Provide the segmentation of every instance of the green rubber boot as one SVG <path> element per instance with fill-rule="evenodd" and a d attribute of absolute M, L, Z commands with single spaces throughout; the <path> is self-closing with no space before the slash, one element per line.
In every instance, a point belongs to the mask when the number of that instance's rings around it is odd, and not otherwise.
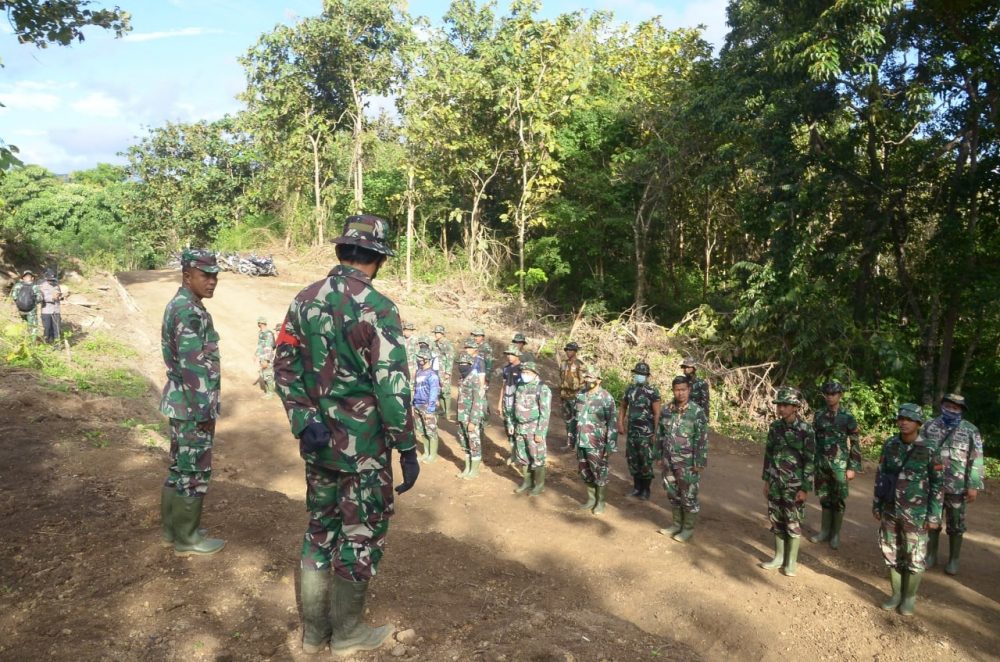
<path fill-rule="evenodd" d="M 801 537 L 793 537 L 789 536 L 786 545 L 786 556 L 785 563 L 781 571 L 785 576 L 792 577 L 796 576 L 797 570 L 797 559 L 801 541 Z"/>
<path fill-rule="evenodd" d="M 362 651 L 376 650 L 393 634 L 393 627 L 389 624 L 374 628 L 363 622 L 368 582 L 354 582 L 335 575 L 333 581 L 330 604 L 330 619 L 333 625 L 330 648 L 334 656 L 343 657 Z"/>
<path fill-rule="evenodd" d="M 472 459 L 470 464 L 468 473 L 461 477 L 466 480 L 471 480 L 479 477 L 482 460 L 480 459 Z"/>
<path fill-rule="evenodd" d="M 903 587 L 903 598 L 899 606 L 899 613 L 904 616 L 912 616 L 915 612 L 916 595 L 922 577 L 922 573 L 908 573 L 906 575 L 906 580 Z"/>
<path fill-rule="evenodd" d="M 925 567 L 929 569 L 936 566 L 938 553 L 941 530 L 939 529 L 930 529 L 928 532 L 928 541 L 925 559 Z"/>
<path fill-rule="evenodd" d="M 676 507 L 672 509 L 673 522 L 671 526 L 666 528 L 660 529 L 658 532 L 663 535 L 672 536 L 680 532 L 683 528 L 684 516 L 684 512 L 679 508 Z"/>
<path fill-rule="evenodd" d="M 585 483 L 587 490 L 587 500 L 578 506 L 580 510 L 592 510 L 597 502 L 597 485 L 590 483 Z"/>
<path fill-rule="evenodd" d="M 470 470 L 471 460 L 471 455 L 467 452 L 464 457 L 464 462 L 463 469 L 455 475 L 460 478 L 464 478 L 468 474 Z"/>
<path fill-rule="evenodd" d="M 605 512 L 606 502 L 607 486 L 596 485 L 595 489 L 596 493 L 596 503 L 592 511 L 594 515 L 600 515 Z"/>
<path fill-rule="evenodd" d="M 761 568 L 769 570 L 775 570 L 783 566 L 785 557 L 785 539 L 783 534 L 774 534 L 775 542 L 775 554 L 772 560 L 767 562 L 762 562 L 758 564 Z"/>
<path fill-rule="evenodd" d="M 672 539 L 679 542 L 686 542 L 692 537 L 698 518 L 698 513 L 692 512 L 683 512 L 683 525 L 681 531 L 672 536 Z"/>
<path fill-rule="evenodd" d="M 322 652 L 328 645 L 332 631 L 329 608 L 329 584 L 330 570 L 326 568 L 320 570 L 304 568 L 300 570 L 299 590 L 302 607 L 303 629 L 302 649 L 305 654 L 312 655 Z"/>
<path fill-rule="evenodd" d="M 831 549 L 835 550 L 839 549 L 840 543 L 840 533 L 843 522 L 845 511 L 841 510 L 833 511 L 831 528 L 830 533 L 829 545 Z"/>
<path fill-rule="evenodd" d="M 174 535 L 172 521 L 172 503 L 173 497 L 176 493 L 176 489 L 172 486 L 163 486 L 161 493 L 161 499 L 160 503 L 161 515 L 162 537 L 163 542 L 172 545 L 174 541 Z"/>
<path fill-rule="evenodd" d="M 892 595 L 880 605 L 883 610 L 891 611 L 897 609 L 902 599 L 902 576 L 900 572 L 894 568 L 889 568 L 890 583 L 892 591 Z"/>
<path fill-rule="evenodd" d="M 962 546 L 963 534 L 955 534 L 949 535 L 949 560 L 944 569 L 945 573 L 953 576 L 957 574 L 959 570 L 961 548 Z"/>
<path fill-rule="evenodd" d="M 527 491 L 532 488 L 532 481 L 533 473 L 526 467 L 521 467 L 520 470 L 523 480 L 520 486 L 519 486 L 513 491 L 516 495 Z"/>
<path fill-rule="evenodd" d="M 823 506 L 822 511 L 821 529 L 819 533 L 809 538 L 810 542 L 815 543 L 825 542 L 829 540 L 831 536 L 831 532 L 833 517 L 833 510 Z"/>
<path fill-rule="evenodd" d="M 546 468 L 543 466 L 533 469 L 533 486 L 528 496 L 537 496 L 543 493 L 545 484 L 545 478 Z"/>
<path fill-rule="evenodd" d="M 424 462 L 429 464 L 435 462 L 437 458 L 437 452 L 439 443 L 439 439 L 436 435 L 428 441 L 429 453 L 425 458 Z"/>
<path fill-rule="evenodd" d="M 186 497 L 178 495 L 173 498 L 172 513 L 173 530 L 175 535 L 174 550 L 175 554 L 180 556 L 195 555 L 211 555 L 217 553 L 225 546 L 226 542 L 222 539 L 210 538 L 199 532 L 198 526 L 202 515 L 203 497 Z"/>

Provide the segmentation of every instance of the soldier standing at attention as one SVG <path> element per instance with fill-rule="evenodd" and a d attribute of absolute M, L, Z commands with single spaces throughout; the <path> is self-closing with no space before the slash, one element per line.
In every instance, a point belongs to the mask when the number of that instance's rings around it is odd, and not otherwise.
<path fill-rule="evenodd" d="M 264 392 L 265 397 L 270 397 L 274 389 L 273 359 L 275 344 L 275 333 L 268 328 L 266 318 L 262 316 L 257 318 L 258 332 L 258 339 L 255 354 L 259 375 L 259 382 Z"/>
<path fill-rule="evenodd" d="M 821 387 L 827 405 L 825 409 L 815 414 L 813 423 L 817 446 L 815 487 L 822 509 L 822 520 L 821 531 L 809 540 L 814 543 L 828 541 L 831 548 L 835 550 L 839 548 L 841 527 L 843 522 L 850 482 L 855 478 L 855 472 L 861 471 L 861 452 L 857 422 L 853 415 L 840 405 L 844 390 L 843 385 L 835 381 L 828 381 Z"/>
<path fill-rule="evenodd" d="M 399 451 L 403 482 L 394 490 L 400 494 L 412 488 L 420 472 L 415 446 L 405 348 L 398 311 L 393 302 L 373 288 L 372 281 L 392 251 L 387 244 L 388 223 L 377 216 L 349 216 L 343 235 L 333 240 L 340 263 L 326 277 L 304 288 L 291 303 L 277 340 L 275 367 L 277 391 L 283 402 L 305 464 L 306 502 L 310 517 L 301 550 L 300 589 L 303 617 L 303 651 L 308 654 L 321 652 L 328 643 L 333 654 L 343 656 L 380 647 L 393 632 L 390 625 L 373 628 L 364 623 L 366 594 L 384 551 L 389 520 L 394 511 L 391 454 Z"/>
<path fill-rule="evenodd" d="M 39 317 L 43 301 L 43 296 L 39 287 L 35 282 L 34 272 L 25 269 L 22 273 L 22 278 L 13 287 L 11 291 L 11 298 L 14 302 L 20 316 L 27 325 L 30 336 L 34 339 L 38 337 Z"/>
<path fill-rule="evenodd" d="M 511 454 L 507 461 L 508 465 L 513 464 L 514 460 L 515 429 L 514 414 L 514 395 L 517 387 L 521 381 L 521 361 L 519 351 L 516 345 L 512 344 L 505 351 L 507 363 L 501 371 L 502 381 L 501 390 L 497 409 L 500 413 L 503 421 Z"/>
<path fill-rule="evenodd" d="M 682 372 L 687 378 L 691 386 L 691 391 L 690 400 L 699 406 L 705 415 L 707 421 L 710 416 L 710 390 L 709 385 L 706 380 L 697 377 L 697 360 L 693 357 L 684 357 L 681 364 Z"/>
<path fill-rule="evenodd" d="M 661 401 L 658 389 L 649 383 L 650 369 L 646 362 L 638 362 L 633 370 L 633 382 L 625 391 L 620 408 L 618 422 L 618 435 L 627 435 L 626 448 L 626 458 L 629 471 L 634 481 L 634 489 L 630 495 L 645 500 L 650 499 L 650 488 L 654 475 L 655 442 L 654 437 L 659 422 L 661 410 Z"/>
<path fill-rule="evenodd" d="M 699 493 L 700 479 L 704 468 L 707 464 L 708 440 L 708 427 L 705 415 L 698 405 L 690 400 L 691 389 L 689 380 L 684 376 L 676 376 L 672 382 L 673 399 L 660 419 L 660 427 L 657 443 L 657 462 L 663 472 L 664 485 L 672 507 L 673 526 L 659 531 L 662 535 L 670 535 L 676 541 L 687 542 L 692 536 L 700 512 Z"/>
<path fill-rule="evenodd" d="M 513 492 L 520 493 L 530 490 L 530 495 L 539 495 L 544 491 L 546 455 L 546 443 L 551 405 L 551 391 L 540 379 L 535 362 L 526 362 L 521 365 L 521 382 L 515 391 L 514 402 L 515 442 L 515 461 L 522 471 L 523 483 Z"/>
<path fill-rule="evenodd" d="M 489 384 L 490 378 L 493 368 L 494 360 L 492 347 L 485 339 L 485 331 L 481 328 L 474 328 L 471 334 L 476 345 L 477 352 L 483 359 L 485 371 L 485 375 L 486 383 Z"/>
<path fill-rule="evenodd" d="M 484 416 L 487 404 L 485 386 L 482 376 L 482 367 L 476 372 L 475 363 L 482 360 L 478 357 L 464 352 L 457 359 L 459 375 L 459 380 L 457 406 L 458 438 L 465 455 L 465 465 L 458 477 L 471 480 L 479 476 L 482 457 L 482 449 L 480 431 L 480 424 Z"/>
<path fill-rule="evenodd" d="M 574 342 L 569 342 L 564 347 L 566 358 L 559 363 L 560 381 L 559 391 L 562 407 L 562 413 L 567 432 L 567 441 L 564 449 L 573 450 L 573 439 L 570 432 L 575 414 L 575 397 L 583 385 L 582 373 L 583 363 L 576 357 L 580 346 Z"/>
<path fill-rule="evenodd" d="M 516 332 L 511 340 L 511 344 L 515 346 L 518 352 L 518 355 L 522 355 L 524 354 L 527 341 L 525 336 L 520 332 Z"/>
<path fill-rule="evenodd" d="M 455 351 L 451 342 L 447 340 L 445 329 L 442 325 L 436 325 L 433 330 L 434 338 L 432 348 L 439 356 L 439 367 L 438 371 L 441 389 L 439 397 L 447 420 L 451 420 L 451 391 L 453 367 L 455 356 Z"/>
<path fill-rule="evenodd" d="M 408 322 L 403 325 L 402 333 L 405 340 L 405 347 L 407 358 L 408 374 L 411 381 L 416 372 L 416 355 L 419 350 L 418 338 L 415 333 L 416 328 L 413 322 Z"/>
<path fill-rule="evenodd" d="M 187 249 L 182 252 L 182 285 L 165 308 L 161 330 L 161 346 L 167 377 L 160 403 L 161 412 L 169 418 L 171 447 L 168 476 L 161 491 L 162 536 L 165 542 L 173 544 L 177 555 L 210 555 L 222 550 L 225 540 L 205 537 L 200 526 L 204 498 L 212 472 L 212 450 L 217 417 L 220 413 L 221 370 L 218 333 L 214 329 L 212 317 L 203 304 L 203 299 L 213 297 L 217 285 L 219 268 L 214 254 L 200 249 Z"/>
<path fill-rule="evenodd" d="M 881 607 L 886 610 L 899 609 L 900 615 L 909 616 L 914 613 L 916 593 L 924 570 L 928 530 L 940 530 L 942 510 L 943 467 L 938 449 L 919 432 L 924 415 L 918 405 L 908 403 L 900 405 L 897 416 L 897 424 L 900 432 L 884 443 L 876 476 L 873 515 L 879 522 L 879 544 L 889 570 L 892 595 Z"/>
<path fill-rule="evenodd" d="M 579 507 L 584 510 L 591 510 L 596 516 L 605 512 L 610 454 L 617 451 L 617 440 L 618 436 L 615 400 L 601 385 L 600 369 L 592 365 L 583 369 L 584 388 L 576 395 L 572 434 L 577 453 L 579 475 L 587 486 L 588 500 Z"/>
<path fill-rule="evenodd" d="M 977 427 L 963 418 L 966 408 L 964 396 L 952 393 L 944 396 L 941 403 L 940 416 L 932 420 L 924 427 L 923 436 L 939 450 L 944 469 L 944 480 L 943 493 L 946 528 L 949 539 L 949 560 L 945 568 L 947 574 L 954 575 L 958 574 L 963 536 L 966 530 L 966 505 L 975 501 L 983 485 L 984 466 L 982 437 Z M 927 568 L 936 565 L 940 528 L 930 530 L 927 557 Z"/>
<path fill-rule="evenodd" d="M 800 542 L 804 505 L 809 488 L 813 482 L 816 450 L 815 434 L 813 428 L 799 416 L 800 400 L 798 393 L 792 388 L 781 387 L 774 400 L 779 418 L 770 425 L 764 459 L 762 476 L 764 494 L 768 503 L 768 514 L 775 539 L 775 556 L 771 561 L 759 563 L 760 567 L 771 570 L 780 568 L 785 576 L 795 576 Z"/>
<path fill-rule="evenodd" d="M 431 366 L 431 353 L 426 349 L 421 349 L 417 355 L 418 370 L 413 380 L 414 385 L 413 408 L 415 413 L 414 422 L 417 436 L 423 440 L 424 446 L 424 453 L 419 461 L 430 464 L 436 460 L 439 440 L 437 428 L 437 406 L 440 390 L 440 383 L 438 374 Z"/>

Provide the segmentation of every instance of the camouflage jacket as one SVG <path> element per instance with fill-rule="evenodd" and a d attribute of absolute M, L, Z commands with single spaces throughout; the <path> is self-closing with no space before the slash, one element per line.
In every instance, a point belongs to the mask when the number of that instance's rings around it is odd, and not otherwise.
<path fill-rule="evenodd" d="M 936 417 L 923 426 L 921 433 L 928 443 L 934 445 L 940 453 L 944 468 L 944 480 L 943 493 L 948 494 L 963 494 L 966 489 L 983 490 L 984 462 L 982 437 L 977 427 L 966 420 L 961 420 L 956 427 L 949 429 L 941 417 Z"/>
<path fill-rule="evenodd" d="M 484 373 L 488 382 L 493 371 L 494 359 L 492 347 L 488 341 L 484 339 L 481 343 L 477 344 L 477 354 L 483 359 L 484 367 Z"/>
<path fill-rule="evenodd" d="M 10 297 L 15 303 L 22 288 L 31 287 L 35 301 L 35 311 L 42 307 L 43 301 L 43 295 L 37 283 L 29 283 L 22 281 L 17 281 L 13 286 L 10 292 Z M 32 311 L 20 311 L 18 308 L 18 313 L 25 315 Z"/>
<path fill-rule="evenodd" d="M 688 380 L 691 386 L 690 400 L 700 407 L 707 418 L 709 414 L 710 398 L 710 390 L 709 385 L 706 380 L 697 377 L 693 377 Z"/>
<path fill-rule="evenodd" d="M 547 435 L 551 408 L 551 390 L 537 377 L 533 382 L 519 384 L 514 394 L 514 412 L 513 417 L 516 433 L 527 437 L 540 437 L 544 440 Z"/>
<path fill-rule="evenodd" d="M 514 394 L 517 387 L 520 383 L 521 368 L 520 364 L 508 364 L 501 370 L 503 395 L 503 410 L 501 413 L 509 416 L 512 412 L 514 401 Z"/>
<path fill-rule="evenodd" d="M 708 427 L 705 414 L 697 404 L 689 400 L 686 406 L 682 411 L 675 402 L 671 402 L 661 415 L 658 442 L 656 446 L 656 458 L 665 460 L 671 466 L 682 465 L 692 467 L 703 467 L 707 466 L 708 440 Z"/>
<path fill-rule="evenodd" d="M 219 348 L 219 336 L 214 327 L 212 318 L 199 299 L 186 287 L 181 287 L 165 308 L 161 329 L 161 348 L 166 370 L 167 380 L 162 392 L 160 410 L 167 417 L 180 420 L 204 421 L 218 417 L 220 409 L 221 368 Z"/>
<path fill-rule="evenodd" d="M 861 453 L 858 424 L 854 416 L 843 407 L 839 407 L 835 414 L 828 408 L 815 412 L 813 424 L 816 438 L 817 454 L 817 464 L 829 465 L 835 463 L 843 463 L 849 470 L 861 471 Z"/>
<path fill-rule="evenodd" d="M 607 452 L 617 452 L 617 409 L 613 398 L 609 392 L 599 387 L 592 391 L 582 390 L 577 393 L 575 400 L 575 415 L 571 425 L 570 434 L 578 448 L 603 450 Z"/>
<path fill-rule="evenodd" d="M 273 358 L 275 343 L 275 333 L 268 328 L 258 332 L 258 338 L 255 355 L 259 360 L 266 360 L 271 361 Z"/>
<path fill-rule="evenodd" d="M 310 423 L 322 423 L 331 431 L 332 468 L 349 472 L 377 470 L 389 465 L 391 449 L 405 451 L 415 447 L 410 389 L 406 365 L 406 354 L 398 310 L 393 302 L 373 288 L 370 278 L 361 271 L 339 264 L 332 269 L 327 277 L 308 286 L 297 295 L 290 306 L 278 337 L 274 367 L 276 389 L 285 406 L 293 434 L 298 437 Z"/>
<path fill-rule="evenodd" d="M 895 491 L 895 502 L 891 504 L 882 503 L 877 497 L 873 501 L 873 512 L 903 520 L 904 527 L 919 531 L 926 524 L 940 524 L 942 515 L 944 474 L 938 449 L 928 440 L 924 438 L 921 432 L 912 444 L 904 444 L 897 433 L 884 444 L 876 476 L 876 485 L 881 474 L 898 474 Z"/>
<path fill-rule="evenodd" d="M 412 379 L 415 376 L 417 368 L 416 361 L 416 355 L 419 349 L 419 342 L 418 338 L 415 334 L 403 339 L 405 348 L 408 370 L 408 377 Z"/>
<path fill-rule="evenodd" d="M 763 465 L 762 479 L 773 486 L 789 490 L 793 489 L 809 492 L 814 480 L 816 447 L 815 435 L 813 427 L 799 417 L 790 425 L 780 418 L 770 424 Z"/>
<path fill-rule="evenodd" d="M 634 432 L 642 435 L 654 435 L 654 421 L 653 404 L 661 400 L 658 389 L 648 383 L 638 384 L 633 383 L 626 390 L 623 397 L 623 402 L 626 406 L 626 424 L 628 433 Z"/>
<path fill-rule="evenodd" d="M 464 378 L 458 384 L 457 409 L 457 419 L 459 423 L 478 424 L 484 420 L 487 406 L 486 392 L 481 383 L 479 373 L 471 372 Z"/>
<path fill-rule="evenodd" d="M 445 339 L 438 340 L 436 339 L 431 342 L 431 347 L 437 354 L 439 358 L 438 372 L 443 387 L 450 387 L 453 368 L 455 357 L 455 351 L 452 343 Z"/>
<path fill-rule="evenodd" d="M 571 361 L 567 360 L 563 360 L 559 362 L 560 384 L 559 391 L 561 400 L 573 400 L 583 385 L 582 371 L 583 367 L 582 360 L 575 358 Z"/>

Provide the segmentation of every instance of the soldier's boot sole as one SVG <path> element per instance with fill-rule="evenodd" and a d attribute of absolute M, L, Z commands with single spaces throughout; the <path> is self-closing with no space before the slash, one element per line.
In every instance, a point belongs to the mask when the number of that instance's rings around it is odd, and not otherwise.
<path fill-rule="evenodd" d="M 685 512 L 683 516 L 683 526 L 681 531 L 672 536 L 672 539 L 679 542 L 685 543 L 689 541 L 693 535 L 698 517 L 698 513 L 690 512 Z"/>
<path fill-rule="evenodd" d="M 786 545 L 786 557 L 784 565 L 781 569 L 782 574 L 789 577 L 794 577 L 797 573 L 797 567 L 798 554 L 801 541 L 801 537 L 793 537 L 789 536 Z"/>
<path fill-rule="evenodd" d="M 963 534 L 951 534 L 949 537 L 949 560 L 944 569 L 945 573 L 951 576 L 957 575 L 960 568 L 960 557 L 963 538 Z"/>
<path fill-rule="evenodd" d="M 892 611 L 898 608 L 902 600 L 902 576 L 900 572 L 894 568 L 889 568 L 890 582 L 892 593 L 888 600 L 887 600 L 880 605 L 883 610 Z"/>
<path fill-rule="evenodd" d="M 904 616 L 912 616 L 915 612 L 916 594 L 922 577 L 922 573 L 907 573 L 903 594 L 903 598 L 899 607 L 899 613 Z"/>
<path fill-rule="evenodd" d="M 657 530 L 659 533 L 666 536 L 672 536 L 680 532 L 683 528 L 683 522 L 684 514 L 682 510 L 678 508 L 672 509 L 673 521 L 672 526 Z"/>
<path fill-rule="evenodd" d="M 775 554 L 771 561 L 758 563 L 759 567 L 768 570 L 777 570 L 783 566 L 785 557 L 785 540 L 783 535 L 775 534 Z"/>
<path fill-rule="evenodd" d="M 829 543 L 830 548 L 834 550 L 838 550 L 840 545 L 840 534 L 845 514 L 843 510 L 838 510 L 833 513 Z"/>
<path fill-rule="evenodd" d="M 821 530 L 815 535 L 809 538 L 810 542 L 815 543 L 825 542 L 830 540 L 833 517 L 833 513 L 832 509 L 823 506 L 822 511 Z"/>

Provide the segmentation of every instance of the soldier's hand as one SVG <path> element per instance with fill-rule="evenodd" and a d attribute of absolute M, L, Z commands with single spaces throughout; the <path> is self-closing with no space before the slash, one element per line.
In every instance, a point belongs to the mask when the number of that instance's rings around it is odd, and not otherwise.
<path fill-rule="evenodd" d="M 855 476 L 856 475 L 854 470 L 848 469 L 846 472 L 846 479 L 849 481 L 854 480 Z"/>
<path fill-rule="evenodd" d="M 969 504 L 973 502 L 977 499 L 978 493 L 978 489 L 966 489 L 966 499 Z"/>
<path fill-rule="evenodd" d="M 214 434 L 215 429 L 216 425 L 216 419 L 212 418 L 204 421 L 198 421 L 196 425 L 197 431 L 208 434 Z"/>
<path fill-rule="evenodd" d="M 807 498 L 807 492 L 803 491 L 804 490 L 799 490 L 796 494 L 795 501 L 800 504 L 805 502 Z"/>
<path fill-rule="evenodd" d="M 300 451 L 312 453 L 318 452 L 328 447 L 331 438 L 331 434 L 329 430 L 324 424 L 317 422 L 311 422 L 303 431 L 300 435 Z"/>
<path fill-rule="evenodd" d="M 873 517 L 876 521 L 880 521 L 881 520 L 881 516 L 880 512 L 876 511 L 873 511 Z"/>
<path fill-rule="evenodd" d="M 401 494 L 411 489 L 417 480 L 420 472 L 419 462 L 417 457 L 416 448 L 400 452 L 400 464 L 403 476 L 403 482 L 394 489 L 397 494 Z"/>

